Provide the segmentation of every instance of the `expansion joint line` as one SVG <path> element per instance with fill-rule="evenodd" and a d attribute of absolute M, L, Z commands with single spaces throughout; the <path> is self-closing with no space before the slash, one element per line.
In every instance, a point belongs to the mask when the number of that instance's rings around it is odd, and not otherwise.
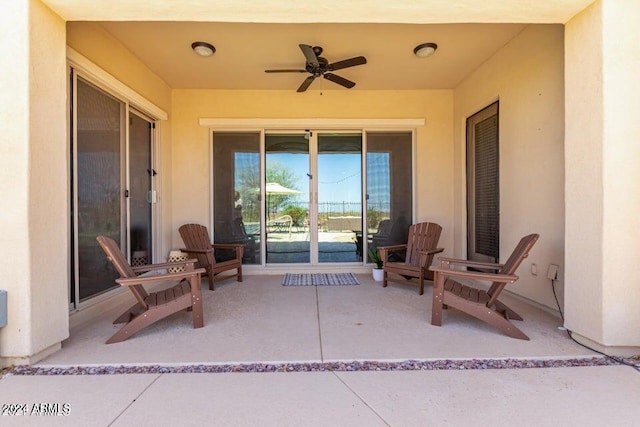
<path fill-rule="evenodd" d="M 386 425 L 389 426 L 391 425 L 383 418 L 381 414 L 377 412 L 374 408 L 367 403 L 363 397 L 352 388 L 334 371 L 332 371 L 332 374 L 348 389 L 368 408 Z"/>
<path fill-rule="evenodd" d="M 320 358 L 321 362 L 324 362 L 323 347 L 322 336 L 321 321 L 320 317 L 319 300 L 318 286 L 315 286 L 316 296 L 316 308 L 317 312 L 318 332 L 319 339 L 320 353 Z"/>

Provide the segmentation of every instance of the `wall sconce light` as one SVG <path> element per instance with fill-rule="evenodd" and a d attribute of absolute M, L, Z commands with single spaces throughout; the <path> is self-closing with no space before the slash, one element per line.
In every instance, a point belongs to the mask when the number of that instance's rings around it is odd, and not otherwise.
<path fill-rule="evenodd" d="M 198 55 L 203 57 L 207 57 L 212 56 L 216 52 L 216 48 L 211 44 L 206 42 L 200 41 L 196 41 L 191 44 L 193 51 Z"/>
<path fill-rule="evenodd" d="M 430 43 L 424 43 L 419 45 L 415 47 L 413 51 L 416 56 L 419 57 L 423 58 L 428 57 L 434 54 L 438 47 L 437 43 L 433 43 L 429 42 Z"/>

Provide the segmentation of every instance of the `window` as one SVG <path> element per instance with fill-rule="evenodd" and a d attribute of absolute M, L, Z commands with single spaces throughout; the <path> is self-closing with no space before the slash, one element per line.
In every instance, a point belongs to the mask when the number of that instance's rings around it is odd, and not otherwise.
<path fill-rule="evenodd" d="M 498 103 L 496 102 L 477 113 L 467 119 L 467 211 L 468 215 L 467 234 L 467 246 L 468 258 L 472 260 L 496 262 L 499 257 L 499 165 Z"/>

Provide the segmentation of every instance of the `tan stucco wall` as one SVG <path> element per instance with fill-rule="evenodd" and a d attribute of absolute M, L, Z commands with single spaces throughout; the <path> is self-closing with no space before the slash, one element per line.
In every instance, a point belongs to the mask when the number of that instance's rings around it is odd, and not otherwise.
<path fill-rule="evenodd" d="M 173 98 L 173 187 L 180 190 L 173 193 L 173 247 L 182 246 L 176 227 L 187 222 L 210 223 L 210 140 L 208 128 L 200 126 L 198 122 L 199 118 L 426 118 L 426 125 L 417 130 L 416 192 L 417 196 L 417 220 L 428 220 L 440 223 L 444 229 L 440 244 L 452 251 L 452 161 L 451 132 L 452 92 L 447 90 L 433 91 L 358 91 L 330 90 L 321 95 L 319 91 L 310 91 L 302 94 L 291 91 L 227 91 L 205 90 L 175 90 Z"/>
<path fill-rule="evenodd" d="M 500 223 L 500 260 L 504 262 L 522 236 L 535 232 L 542 235 L 530 255 L 518 270 L 519 282 L 509 290 L 554 309 L 556 305 L 546 273 L 550 262 L 561 266 L 557 288 L 562 288 L 564 232 L 564 166 L 563 27 L 559 25 L 534 25 L 527 28 L 461 83 L 454 91 L 455 205 L 455 238 L 456 256 L 466 257 L 466 207 L 465 132 L 466 118 L 499 99 Z M 531 272 L 531 263 L 537 264 L 538 274 L 534 276 Z"/>
<path fill-rule="evenodd" d="M 604 245 L 603 249 L 604 261 L 604 343 L 608 345 L 640 345 L 640 322 L 640 264 L 637 259 L 640 252 L 640 83 L 640 32 L 637 27 L 640 14 L 640 1 L 621 2 L 608 0 L 603 2 L 604 109 Z"/>
<path fill-rule="evenodd" d="M 8 325 L 0 330 L 0 364 L 32 362 L 31 356 L 36 355 L 59 343 L 68 336 L 68 221 L 66 107 L 65 25 L 64 21 L 36 0 L 4 3 L 0 21 L 0 41 L 3 51 L 0 61 L 0 69 L 11 70 L 11 79 L 2 78 L 0 90 L 0 133 L 2 137 L 2 155 L 0 159 L 0 182 L 3 182 L 3 196 L 0 200 L 0 214 L 3 231 L 0 235 L 0 288 L 8 290 Z"/>
<path fill-rule="evenodd" d="M 90 22 L 67 22 L 67 44 L 98 65 L 104 70 L 160 108 L 168 112 L 171 110 L 171 91 L 168 85 L 127 49 L 114 37 L 98 24 Z"/>
<path fill-rule="evenodd" d="M 640 71 L 640 58 L 637 54 L 640 38 L 637 28 L 637 18 L 640 14 L 640 3 L 611 1 L 597 2 L 566 25 L 566 121 L 566 191 L 567 233 L 565 250 L 567 255 L 566 284 L 566 324 L 572 330 L 592 341 L 605 346 L 640 346 L 640 271 L 637 255 L 640 251 L 640 193 L 638 189 L 640 170 L 637 165 L 640 154 L 640 122 L 640 85 L 636 84 Z"/>

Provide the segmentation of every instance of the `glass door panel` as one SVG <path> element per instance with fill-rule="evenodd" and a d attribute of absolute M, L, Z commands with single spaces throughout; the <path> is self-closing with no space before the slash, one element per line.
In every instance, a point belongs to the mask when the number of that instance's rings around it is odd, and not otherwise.
<path fill-rule="evenodd" d="M 412 222 L 412 132 L 372 132 L 366 134 L 367 142 L 367 153 L 366 157 L 367 165 L 367 248 L 375 250 L 378 246 L 383 246 L 406 243 L 407 239 L 408 228 Z"/>
<path fill-rule="evenodd" d="M 124 177 L 123 158 L 124 134 L 123 130 L 124 104 L 78 78 L 76 87 L 77 105 L 77 134 L 75 144 L 76 151 L 74 173 L 77 184 L 75 193 L 76 201 L 72 209 L 76 222 L 75 236 L 77 257 L 76 262 L 79 300 L 81 301 L 117 286 L 114 281 L 118 276 L 95 239 L 99 235 L 106 235 L 123 246 L 124 215 L 123 190 Z"/>
<path fill-rule="evenodd" d="M 261 264 L 260 248 L 261 230 L 260 186 L 260 133 L 254 132 L 213 132 L 213 161 L 214 239 L 215 243 L 231 243 L 244 245 L 243 264 Z M 228 251 L 216 251 L 216 260 L 233 259 L 233 254 Z"/>
<path fill-rule="evenodd" d="M 295 134 L 284 134 L 266 134 L 265 139 L 265 225 L 266 247 L 266 262 L 270 264 L 275 263 L 311 263 L 310 221 L 310 168 L 309 133 Z"/>
<path fill-rule="evenodd" d="M 319 133 L 317 154 L 318 174 L 318 259 L 319 263 L 354 262 L 362 261 L 362 134 Z"/>
<path fill-rule="evenodd" d="M 130 243 L 130 257 L 132 265 L 150 264 L 152 260 L 151 244 L 152 240 L 152 180 L 154 172 L 152 166 L 151 149 L 152 133 L 152 123 L 133 113 L 129 113 L 129 183 Z"/>

